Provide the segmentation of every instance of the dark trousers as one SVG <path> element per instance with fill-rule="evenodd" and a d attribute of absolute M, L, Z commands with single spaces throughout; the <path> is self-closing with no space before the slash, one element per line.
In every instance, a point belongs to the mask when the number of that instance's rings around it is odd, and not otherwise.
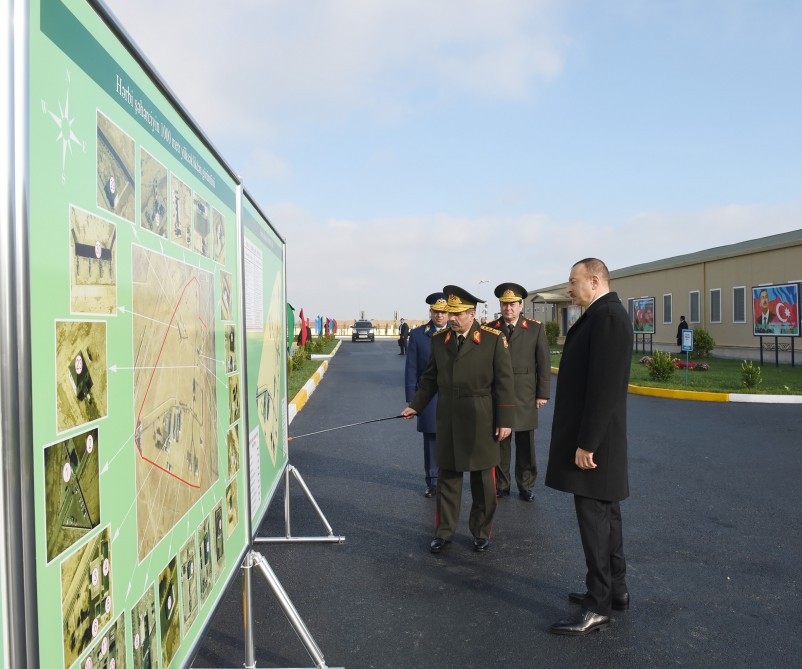
<path fill-rule="evenodd" d="M 626 564 L 623 550 L 622 523 L 619 502 L 604 501 L 575 495 L 575 507 L 587 569 L 586 581 L 587 591 L 584 607 L 588 610 L 601 615 L 610 615 L 613 594 L 622 595 L 627 592 L 626 580 Z"/>
<path fill-rule="evenodd" d="M 531 492 L 535 483 L 537 472 L 535 449 L 534 430 L 527 431 L 515 431 L 508 437 L 500 442 L 500 463 L 497 469 L 497 486 L 499 491 L 508 492 L 511 486 L 510 470 L 511 460 L 511 443 L 514 434 L 516 452 L 515 473 L 515 478 L 519 491 L 526 492 Z"/>
<path fill-rule="evenodd" d="M 469 528 L 474 538 L 491 539 L 492 523 L 497 505 L 495 490 L 495 468 L 469 472 L 472 503 L 469 519 Z M 440 469 L 437 489 L 436 506 L 436 527 L 435 536 L 451 541 L 455 533 L 459 518 L 464 472 Z"/>
<path fill-rule="evenodd" d="M 406 337 L 401 337 L 398 341 L 400 349 L 400 354 L 402 355 L 406 355 L 407 349 L 408 338 Z"/>
<path fill-rule="evenodd" d="M 436 433 L 431 433 L 423 432 L 424 458 L 424 465 L 427 487 L 436 487 L 438 479 L 438 468 L 436 462 Z"/>

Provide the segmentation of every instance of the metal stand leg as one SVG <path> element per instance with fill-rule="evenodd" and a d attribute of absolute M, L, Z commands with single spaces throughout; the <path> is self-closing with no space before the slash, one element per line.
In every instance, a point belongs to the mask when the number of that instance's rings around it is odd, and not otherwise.
<path fill-rule="evenodd" d="M 253 564 L 260 570 L 287 617 L 290 623 L 313 660 L 318 669 L 327 669 L 323 655 L 291 601 L 264 557 L 259 552 L 251 552 Z"/>
<path fill-rule="evenodd" d="M 286 533 L 284 537 L 254 537 L 254 544 L 260 543 L 317 542 L 344 543 L 345 536 L 334 536 L 332 528 L 297 469 L 293 465 L 288 465 L 285 470 L 285 499 L 284 504 Z M 290 502 L 290 474 L 292 474 L 325 527 L 327 532 L 327 536 L 309 537 L 293 537 L 291 533 Z"/>
<path fill-rule="evenodd" d="M 257 567 L 264 577 L 292 627 L 315 663 L 315 669 L 345 669 L 341 668 L 330 668 L 326 665 L 322 652 L 295 608 L 286 592 L 264 557 L 259 552 L 250 551 L 246 554 L 242 567 L 243 621 L 244 626 L 245 658 L 245 669 L 256 669 L 253 623 L 253 605 L 252 588 L 253 568 Z"/>
<path fill-rule="evenodd" d="M 243 622 L 245 649 L 245 669 L 255 669 L 256 665 L 253 626 L 252 603 L 252 569 L 253 565 L 252 552 L 250 551 L 246 554 L 242 569 Z"/>

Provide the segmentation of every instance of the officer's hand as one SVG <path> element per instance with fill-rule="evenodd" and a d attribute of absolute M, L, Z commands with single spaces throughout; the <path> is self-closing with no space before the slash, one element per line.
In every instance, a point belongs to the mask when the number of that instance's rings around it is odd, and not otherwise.
<path fill-rule="evenodd" d="M 598 466 L 593 462 L 593 452 L 587 451 L 577 447 L 575 458 L 575 463 L 579 468 L 585 470 L 594 469 Z"/>
<path fill-rule="evenodd" d="M 409 407 L 406 407 L 401 413 L 400 415 L 406 419 L 410 419 L 417 415 L 417 412 Z"/>
<path fill-rule="evenodd" d="M 499 442 L 505 439 L 510 436 L 511 432 L 511 428 L 503 427 L 496 427 L 495 433 Z"/>
<path fill-rule="evenodd" d="M 536 401 L 536 408 L 539 409 L 543 407 L 547 404 L 548 400 L 549 399 L 537 398 Z"/>

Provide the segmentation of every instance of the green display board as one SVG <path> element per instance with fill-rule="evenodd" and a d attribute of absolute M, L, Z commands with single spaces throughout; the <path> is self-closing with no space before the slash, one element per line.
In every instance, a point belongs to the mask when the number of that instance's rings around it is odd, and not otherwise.
<path fill-rule="evenodd" d="M 244 463 L 245 432 L 241 415 L 242 368 L 240 246 L 236 180 L 180 108 L 94 6 L 82 0 L 31 0 L 29 20 L 29 213 L 33 447 L 40 667 L 163 667 L 183 665 L 249 544 L 248 485 Z M 265 267 L 276 267 L 265 251 Z"/>
<path fill-rule="evenodd" d="M 243 200 L 242 214 L 243 234 L 243 289 L 245 298 L 246 362 L 248 386 L 247 425 L 252 523 L 256 529 L 263 518 L 287 461 L 287 372 L 285 286 L 285 246 L 283 241 L 247 195 Z"/>

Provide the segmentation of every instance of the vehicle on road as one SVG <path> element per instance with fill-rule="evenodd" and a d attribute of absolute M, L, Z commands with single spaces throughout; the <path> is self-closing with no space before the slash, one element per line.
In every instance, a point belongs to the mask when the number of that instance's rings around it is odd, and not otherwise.
<path fill-rule="evenodd" d="M 352 328 L 352 342 L 355 342 L 359 340 L 375 341 L 375 329 L 372 323 L 367 320 L 357 320 Z"/>

